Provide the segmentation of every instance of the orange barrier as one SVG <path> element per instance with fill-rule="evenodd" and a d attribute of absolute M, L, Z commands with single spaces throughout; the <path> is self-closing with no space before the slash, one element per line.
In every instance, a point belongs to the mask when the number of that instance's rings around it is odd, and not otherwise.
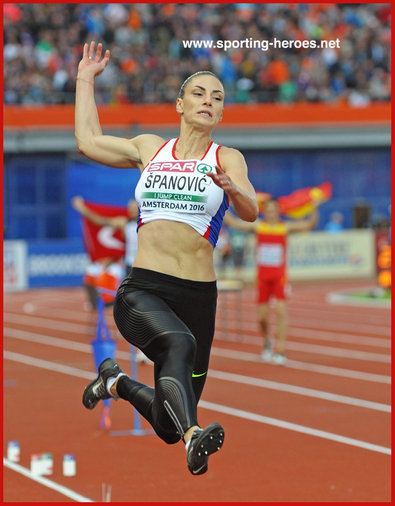
<path fill-rule="evenodd" d="M 342 104 L 324 104 L 320 103 L 312 104 L 301 103 L 291 104 L 230 104 L 225 106 L 224 116 L 221 125 L 226 126 L 272 127 L 286 125 L 293 126 L 342 125 L 351 124 L 364 125 L 389 124 L 391 119 L 391 105 L 387 102 L 373 104 L 363 108 L 357 108 Z M 127 127 L 132 125 L 173 127 L 179 125 L 179 118 L 174 104 L 152 104 L 148 105 L 122 104 L 98 106 L 101 124 L 105 127 Z M 4 105 L 4 128 L 32 128 L 61 127 L 72 128 L 74 123 L 74 105 L 48 105 L 26 106 Z"/>

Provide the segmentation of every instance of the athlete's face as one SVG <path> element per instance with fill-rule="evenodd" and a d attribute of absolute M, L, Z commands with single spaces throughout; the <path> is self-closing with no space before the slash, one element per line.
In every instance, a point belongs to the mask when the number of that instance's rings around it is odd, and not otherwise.
<path fill-rule="evenodd" d="M 201 75 L 193 78 L 187 85 L 185 89 L 183 98 L 178 98 L 176 108 L 180 115 L 181 114 L 185 121 L 201 128 L 207 128 L 211 129 L 217 125 L 221 121 L 224 103 L 224 89 L 220 81 L 212 75 Z"/>
<path fill-rule="evenodd" d="M 278 221 L 279 217 L 279 210 L 278 203 L 275 201 L 268 201 L 265 205 L 264 210 L 264 214 L 266 219 L 270 222 L 274 222 Z"/>

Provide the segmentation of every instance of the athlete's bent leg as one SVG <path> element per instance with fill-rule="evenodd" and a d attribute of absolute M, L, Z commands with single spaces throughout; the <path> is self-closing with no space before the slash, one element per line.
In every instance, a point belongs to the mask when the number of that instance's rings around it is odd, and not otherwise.
<path fill-rule="evenodd" d="M 117 387 L 120 396 L 132 403 L 151 424 L 158 435 L 167 442 L 175 442 L 175 436 L 182 438 L 189 428 L 197 427 L 196 402 L 195 396 L 192 386 L 192 373 L 196 350 L 196 341 L 188 328 L 168 306 L 163 300 L 156 296 L 142 290 L 135 290 L 124 294 L 118 294 L 114 308 L 114 319 L 123 337 L 134 345 L 139 347 L 155 364 L 155 390 L 146 390 L 145 386 L 133 381 L 120 378 Z"/>

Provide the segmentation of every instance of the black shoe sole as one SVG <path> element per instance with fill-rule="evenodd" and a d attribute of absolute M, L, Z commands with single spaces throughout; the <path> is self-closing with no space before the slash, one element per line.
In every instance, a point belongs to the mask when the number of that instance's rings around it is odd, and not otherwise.
<path fill-rule="evenodd" d="M 105 384 L 106 379 L 103 379 L 103 374 L 105 374 L 107 367 L 107 362 L 111 362 L 111 363 L 115 362 L 112 358 L 107 358 L 100 364 L 99 369 L 99 373 L 96 379 L 90 382 L 85 389 L 83 394 L 82 401 L 83 405 L 88 409 L 92 410 L 96 406 L 99 401 L 105 399 L 97 399 L 92 405 L 89 401 L 89 395 L 90 390 L 99 380 L 101 378 Z M 112 397 L 109 393 L 107 399 Z M 119 372 L 123 372 L 122 371 L 119 367 Z"/>
<path fill-rule="evenodd" d="M 214 422 L 205 428 L 203 431 L 193 443 L 193 452 L 194 454 L 193 463 L 188 463 L 188 468 L 193 475 L 199 475 L 205 473 L 208 468 L 208 457 L 212 454 L 220 450 L 224 441 L 224 428 L 218 423 Z"/>

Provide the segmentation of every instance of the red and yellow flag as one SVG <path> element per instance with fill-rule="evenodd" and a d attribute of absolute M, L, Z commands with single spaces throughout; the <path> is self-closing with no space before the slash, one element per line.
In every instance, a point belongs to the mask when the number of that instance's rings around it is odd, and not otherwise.
<path fill-rule="evenodd" d="M 288 195 L 280 197 L 277 199 L 280 209 L 281 214 L 294 219 L 300 219 L 311 213 L 314 207 L 330 199 L 332 195 L 332 184 L 328 182 L 325 182 L 320 185 L 315 187 L 308 187 L 297 190 Z"/>

